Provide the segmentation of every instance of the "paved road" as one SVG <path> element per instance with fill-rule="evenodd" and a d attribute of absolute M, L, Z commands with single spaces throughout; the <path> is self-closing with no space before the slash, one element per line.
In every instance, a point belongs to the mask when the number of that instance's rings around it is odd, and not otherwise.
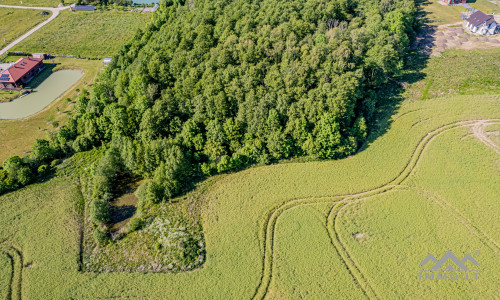
<path fill-rule="evenodd" d="M 0 5 L 0 7 L 8 8 L 21 9 L 34 9 L 41 10 L 50 11 L 53 13 L 52 14 L 48 19 L 41 23 L 36 26 L 20 37 L 2 49 L 0 51 L 0 56 L 7 52 L 10 49 L 26 38 L 54 19 L 58 16 L 60 11 L 69 8 L 69 6 L 53 8 L 51 7 L 36 7 L 20 6 Z"/>

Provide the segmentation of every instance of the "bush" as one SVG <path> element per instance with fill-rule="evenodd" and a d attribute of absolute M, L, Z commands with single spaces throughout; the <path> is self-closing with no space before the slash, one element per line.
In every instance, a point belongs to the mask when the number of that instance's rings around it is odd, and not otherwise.
<path fill-rule="evenodd" d="M 97 200 L 93 200 L 90 204 L 90 217 L 92 221 L 96 224 L 109 222 L 110 220 L 110 214 L 109 205 L 107 201 L 99 199 L 95 199 Z"/>
<path fill-rule="evenodd" d="M 38 175 L 42 177 L 47 175 L 49 173 L 50 169 L 48 165 L 44 164 L 44 165 L 39 166 L 37 170 L 38 174 Z"/>
<path fill-rule="evenodd" d="M 93 234 L 94 241 L 99 245 L 102 246 L 108 243 L 109 241 L 109 237 L 107 233 L 103 231 L 99 228 L 95 228 Z"/>
<path fill-rule="evenodd" d="M 127 232 L 130 233 L 138 230 L 142 227 L 143 223 L 143 220 L 138 216 L 133 216 L 129 221 L 127 225 Z"/>
<path fill-rule="evenodd" d="M 62 160 L 60 159 L 56 159 L 54 160 L 50 163 L 50 167 L 53 168 L 62 163 Z"/>

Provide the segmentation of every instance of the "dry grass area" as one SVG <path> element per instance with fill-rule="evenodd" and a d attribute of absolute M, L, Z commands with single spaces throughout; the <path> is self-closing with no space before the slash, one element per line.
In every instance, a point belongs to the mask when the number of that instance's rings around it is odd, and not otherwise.
<path fill-rule="evenodd" d="M 97 60 L 88 60 L 68 58 L 56 58 L 52 61 L 58 65 L 52 70 L 75 69 L 82 70 L 85 74 L 76 84 L 48 106 L 40 112 L 27 118 L 15 120 L 0 120 L 0 161 L 4 161 L 7 158 L 13 155 L 25 156 L 31 149 L 33 142 L 36 138 L 47 138 L 47 131 L 54 131 L 55 127 L 63 125 L 72 113 L 74 104 L 66 100 L 67 98 L 74 99 L 81 89 L 89 87 L 94 81 L 103 63 Z M 50 63 L 51 61 L 45 62 Z"/>

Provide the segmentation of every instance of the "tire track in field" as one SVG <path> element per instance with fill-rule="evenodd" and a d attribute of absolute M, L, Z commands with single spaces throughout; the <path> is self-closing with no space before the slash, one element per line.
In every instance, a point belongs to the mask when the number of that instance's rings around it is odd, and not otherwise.
<path fill-rule="evenodd" d="M 10 289 L 8 293 L 7 299 L 12 300 L 18 300 L 22 299 L 22 275 L 23 261 L 22 254 L 19 250 L 14 247 L 10 245 L 5 245 L 0 245 L 0 253 L 6 255 L 11 262 Z"/>
<path fill-rule="evenodd" d="M 373 296 L 377 297 L 375 292 L 357 266 L 347 250 L 338 237 L 338 232 L 334 229 L 336 222 L 338 212 L 349 205 L 363 200 L 369 197 L 389 191 L 400 185 L 413 171 L 423 152 L 429 143 L 436 137 L 442 133 L 455 128 L 460 127 L 471 126 L 478 122 L 489 122 L 500 123 L 500 119 L 484 119 L 480 120 L 475 120 L 461 121 L 444 125 L 434 130 L 427 133 L 418 143 L 404 168 L 393 180 L 374 189 L 354 194 L 331 196 L 310 197 L 288 200 L 275 207 L 268 212 L 261 235 L 263 242 L 261 248 L 263 252 L 261 276 L 252 298 L 255 299 L 262 299 L 266 296 L 273 274 L 273 264 L 274 238 L 276 222 L 283 212 L 293 207 L 306 204 L 319 203 L 334 203 L 327 219 L 327 226 L 332 244 L 340 255 L 342 261 L 358 286 L 367 297 Z"/>

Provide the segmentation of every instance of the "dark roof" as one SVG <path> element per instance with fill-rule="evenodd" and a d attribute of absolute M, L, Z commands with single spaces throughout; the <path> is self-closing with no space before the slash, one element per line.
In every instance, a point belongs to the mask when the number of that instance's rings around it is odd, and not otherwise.
<path fill-rule="evenodd" d="M 40 62 L 44 60 L 40 58 L 20 58 L 14 65 L 0 74 L 0 81 L 7 82 L 15 82 L 25 75 L 27 73 L 36 66 Z"/>
<path fill-rule="evenodd" d="M 488 15 L 480 11 L 477 11 L 472 14 L 471 15 L 467 20 L 470 23 L 475 27 L 476 27 L 486 22 L 487 25 L 489 25 L 493 22 L 495 21 L 493 15 Z"/>
<path fill-rule="evenodd" d="M 94 11 L 95 9 L 95 7 L 93 6 L 85 6 L 75 5 L 74 10 L 83 11 Z"/>

